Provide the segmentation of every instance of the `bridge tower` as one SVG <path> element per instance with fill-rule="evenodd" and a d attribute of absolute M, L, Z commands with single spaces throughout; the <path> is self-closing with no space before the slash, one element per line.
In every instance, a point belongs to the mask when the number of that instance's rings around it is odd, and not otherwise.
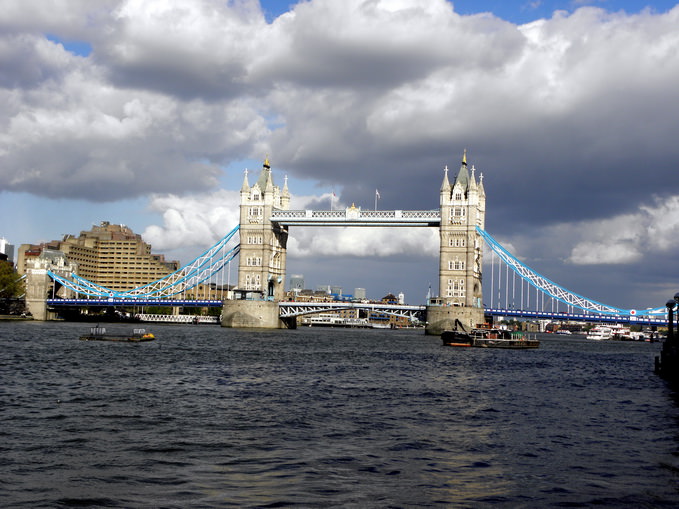
<path fill-rule="evenodd" d="M 484 229 L 485 217 L 485 193 L 482 174 L 477 182 L 474 166 L 468 170 L 465 150 L 459 172 L 452 183 L 449 181 L 447 165 L 444 170 L 444 176 L 440 191 L 440 235 L 439 298 L 427 304 L 427 334 L 439 334 L 444 330 L 454 328 L 457 319 L 461 322 L 467 330 L 484 321 L 482 294 L 482 262 L 483 240 L 476 231 L 476 226 Z"/>
<path fill-rule="evenodd" d="M 272 210 L 289 210 L 290 196 L 286 177 L 283 189 L 274 185 L 268 157 L 264 163 L 258 179 L 251 187 L 248 181 L 248 174 L 246 169 L 240 193 L 240 245 L 237 293 L 238 299 L 224 302 L 222 318 L 222 327 L 256 327 L 275 328 L 285 326 L 280 322 L 277 303 L 283 298 L 285 291 L 286 253 L 288 228 L 271 222 Z"/>

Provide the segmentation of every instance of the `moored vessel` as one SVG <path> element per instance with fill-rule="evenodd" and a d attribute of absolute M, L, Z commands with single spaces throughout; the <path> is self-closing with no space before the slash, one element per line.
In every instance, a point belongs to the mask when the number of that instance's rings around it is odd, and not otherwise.
<path fill-rule="evenodd" d="M 458 329 L 445 331 L 440 335 L 444 346 L 463 347 L 498 348 L 515 349 L 530 349 L 539 348 L 540 341 L 536 339 L 528 339 L 522 332 L 488 327 L 473 328 L 470 334 L 463 330 Z"/>
<path fill-rule="evenodd" d="M 115 334 L 107 333 L 106 328 L 96 326 L 98 327 L 92 327 L 89 334 L 80 336 L 80 340 L 89 341 L 95 340 L 102 341 L 134 342 L 146 342 L 155 340 L 155 336 L 151 333 L 147 333 L 145 329 L 134 329 L 131 334 Z"/>

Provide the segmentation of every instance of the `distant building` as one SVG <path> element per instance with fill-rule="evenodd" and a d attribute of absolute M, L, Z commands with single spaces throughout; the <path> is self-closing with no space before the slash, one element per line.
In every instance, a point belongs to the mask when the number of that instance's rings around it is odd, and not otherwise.
<path fill-rule="evenodd" d="M 93 226 L 91 230 L 81 231 L 79 236 L 67 235 L 60 241 L 52 241 L 37 245 L 22 244 L 18 250 L 17 271 L 25 275 L 28 263 L 41 255 L 45 250 L 61 251 L 70 262 L 77 264 L 79 276 L 106 288 L 117 291 L 126 291 L 158 280 L 177 270 L 180 266 L 179 261 L 166 261 L 164 255 L 151 253 L 151 245 L 143 241 L 140 235 L 135 233 L 125 225 L 115 225 L 105 221 L 98 226 Z"/>
<path fill-rule="evenodd" d="M 14 245 L 10 244 L 3 236 L 0 240 L 0 254 L 6 255 L 3 258 L 10 262 L 14 263 Z"/>
<path fill-rule="evenodd" d="M 324 285 L 318 285 L 316 288 L 316 292 L 323 292 L 329 294 L 331 293 L 331 286 L 326 284 Z"/>
<path fill-rule="evenodd" d="M 334 295 L 341 296 L 343 291 L 343 288 L 339 286 L 331 286 L 330 291 L 330 293 Z"/>
<path fill-rule="evenodd" d="M 304 276 L 300 274 L 295 274 L 290 276 L 290 284 L 289 291 L 300 291 L 305 289 L 305 285 Z"/>
<path fill-rule="evenodd" d="M 378 325 L 388 325 L 393 328 L 405 327 L 410 325 L 410 320 L 406 317 L 392 315 L 375 311 L 371 311 L 368 318 L 371 323 Z M 390 293 L 381 299 L 381 303 L 394 305 L 398 303 L 398 298 Z"/>
<path fill-rule="evenodd" d="M 366 292 L 365 288 L 355 288 L 354 291 L 354 298 L 358 300 L 365 300 L 366 298 Z"/>

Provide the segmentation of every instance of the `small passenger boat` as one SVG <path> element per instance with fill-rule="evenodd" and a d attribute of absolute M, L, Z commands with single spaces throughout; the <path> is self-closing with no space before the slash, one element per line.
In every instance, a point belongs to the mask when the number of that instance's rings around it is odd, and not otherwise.
<path fill-rule="evenodd" d="M 607 340 L 613 338 L 613 332 L 612 328 L 605 326 L 598 326 L 591 328 L 585 339 L 596 340 Z"/>
<path fill-rule="evenodd" d="M 90 329 L 90 334 L 80 336 L 80 340 L 89 341 L 95 340 L 104 341 L 135 342 L 146 342 L 155 340 L 155 336 L 151 333 L 147 333 L 145 329 L 134 329 L 132 334 L 108 334 L 105 328 L 97 326 Z"/>
<path fill-rule="evenodd" d="M 445 331 L 440 335 L 444 346 L 465 347 L 495 348 L 516 349 L 530 349 L 539 348 L 540 341 L 536 339 L 529 339 L 524 336 L 522 332 L 503 329 L 482 327 L 473 329 L 470 333 L 458 330 L 451 330 Z"/>

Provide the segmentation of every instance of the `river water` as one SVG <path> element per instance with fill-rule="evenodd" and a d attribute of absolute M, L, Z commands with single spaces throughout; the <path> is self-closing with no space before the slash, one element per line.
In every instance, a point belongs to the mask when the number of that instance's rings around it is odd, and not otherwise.
<path fill-rule="evenodd" d="M 208 325 L 146 325 L 159 340 L 140 344 L 78 341 L 90 326 L 76 323 L 0 322 L 0 507 L 358 507 L 677 507 L 679 503 L 679 397 L 652 373 L 660 344 L 588 341 L 584 339 L 542 336 L 542 348 L 528 352 L 441 347 L 439 338 L 425 336 L 421 331 L 355 330 L 308 328 L 291 331 L 239 331 Z M 107 324 L 108 330 L 129 331 L 131 327 Z"/>

